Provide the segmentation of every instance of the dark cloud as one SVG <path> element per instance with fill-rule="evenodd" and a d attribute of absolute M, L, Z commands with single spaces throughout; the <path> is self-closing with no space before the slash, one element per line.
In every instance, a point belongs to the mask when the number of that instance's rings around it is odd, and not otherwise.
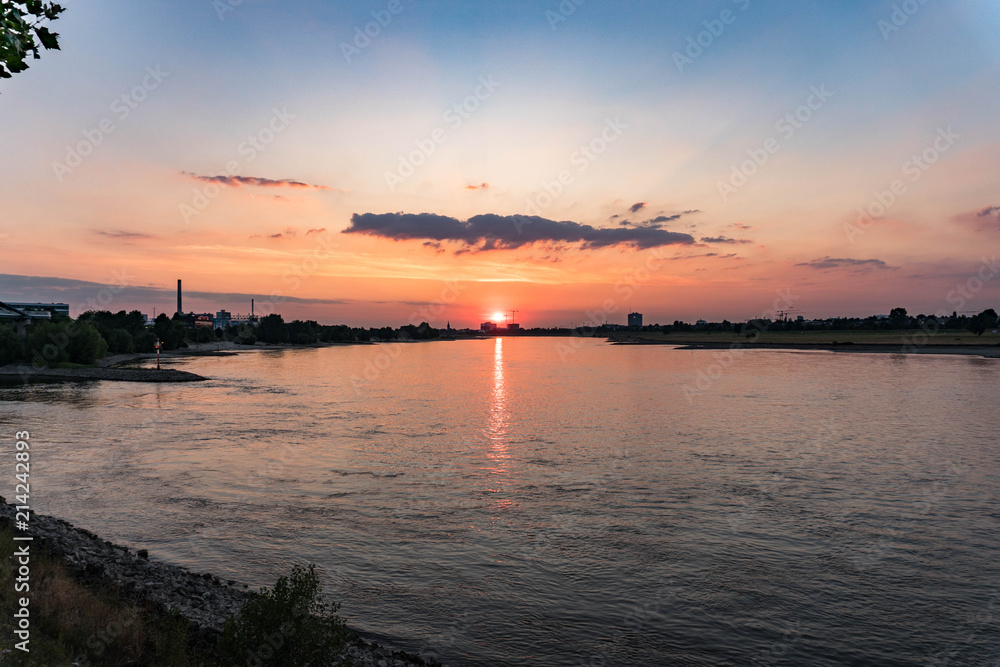
<path fill-rule="evenodd" d="M 693 210 L 689 210 L 683 211 L 683 215 L 688 215 L 698 213 L 700 213 L 700 210 L 695 209 Z"/>
<path fill-rule="evenodd" d="M 796 266 L 803 266 L 822 270 L 838 268 L 848 268 L 889 270 L 897 267 L 888 266 L 884 261 L 877 259 L 868 259 L 862 260 L 846 258 L 832 258 L 828 256 L 823 258 L 796 264 Z"/>
<path fill-rule="evenodd" d="M 715 243 L 738 244 L 749 244 L 754 242 L 748 239 L 736 239 L 720 236 L 715 237 L 702 237 L 700 242 L 707 243 Z"/>
<path fill-rule="evenodd" d="M 263 187 L 285 187 L 303 189 L 334 190 L 327 186 L 310 184 L 290 179 L 272 179 L 259 177 L 218 175 L 214 176 L 199 175 L 189 172 L 182 172 L 183 174 L 196 180 L 224 185 L 232 187 L 240 187 L 245 185 Z"/>
<path fill-rule="evenodd" d="M 92 230 L 94 234 L 100 236 L 117 240 L 130 241 L 155 239 L 157 237 L 151 234 L 146 233 L 132 232 L 121 230 L 113 230 L 109 231 L 101 230 Z"/>
<path fill-rule="evenodd" d="M 622 226 L 633 227 L 659 228 L 663 226 L 663 223 L 674 221 L 680 218 L 682 214 L 676 214 L 669 216 L 658 216 L 654 218 L 642 221 L 637 221 L 623 220 L 618 223 Z"/>
<path fill-rule="evenodd" d="M 491 186 L 485 182 L 478 185 L 472 185 L 466 186 L 465 190 L 474 190 L 487 189 Z"/>
<path fill-rule="evenodd" d="M 313 228 L 315 229 L 310 229 L 304 234 L 307 236 L 314 234 L 317 234 L 322 233 L 327 231 L 326 228 Z"/>
<path fill-rule="evenodd" d="M 514 249 L 533 244 L 554 242 L 579 243 L 585 248 L 599 248 L 615 246 L 630 246 L 641 249 L 663 246 L 695 243 L 691 235 L 654 228 L 598 228 L 570 221 L 555 221 L 535 216 L 503 216 L 492 214 L 479 215 L 463 221 L 451 217 L 427 213 L 416 214 L 394 213 L 381 214 L 365 213 L 352 215 L 350 226 L 342 233 L 356 233 L 398 240 L 455 241 L 468 246 L 458 252 Z"/>
<path fill-rule="evenodd" d="M 630 207 L 629 210 L 631 213 L 635 213 L 642 209 L 646 207 L 646 202 L 637 202 Z"/>
<path fill-rule="evenodd" d="M 1000 215 L 1000 206 L 990 206 L 977 212 L 977 217 L 986 217 L 991 215 L 996 214 Z"/>

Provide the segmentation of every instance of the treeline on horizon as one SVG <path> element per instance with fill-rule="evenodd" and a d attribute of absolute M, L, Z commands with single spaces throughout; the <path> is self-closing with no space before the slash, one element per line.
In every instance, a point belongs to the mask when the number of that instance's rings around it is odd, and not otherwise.
<path fill-rule="evenodd" d="M 641 331 L 658 331 L 663 333 L 703 331 L 742 333 L 749 336 L 764 331 L 899 331 L 911 330 L 936 331 L 943 330 L 956 331 L 967 330 L 979 336 L 999 325 L 1000 318 L 993 308 L 986 309 L 977 314 L 970 315 L 954 312 L 950 315 L 941 316 L 920 314 L 911 317 L 905 308 L 898 307 L 891 310 L 889 316 L 845 317 L 836 317 L 818 320 L 778 319 L 760 318 L 734 323 L 727 321 L 690 324 L 675 320 L 672 325 L 653 324 L 640 327 L 612 327 L 618 329 Z M 605 327 L 596 327 L 598 331 Z"/>
<path fill-rule="evenodd" d="M 285 322 L 279 314 L 264 315 L 256 324 L 245 323 L 216 329 L 210 326 L 195 326 L 194 320 L 186 316 L 160 314 L 149 327 L 140 311 L 134 310 L 130 312 L 87 311 L 75 319 L 59 316 L 34 322 L 29 326 L 24 341 L 18 338 L 11 324 L 0 322 L 0 365 L 23 362 L 39 365 L 53 366 L 69 364 L 89 365 L 108 355 L 138 352 L 154 352 L 158 340 L 162 350 L 167 351 L 188 347 L 192 343 L 206 343 L 229 341 L 244 345 L 253 345 L 257 343 L 305 345 L 320 343 L 362 343 L 403 339 L 427 340 L 439 337 L 441 332 L 424 322 L 419 325 L 408 324 L 401 327 L 361 328 L 344 325 L 321 325 L 311 320 Z"/>
<path fill-rule="evenodd" d="M 24 340 L 18 338 L 11 324 L 0 322 L 0 365 L 23 362 L 51 366 L 70 364 L 88 365 L 110 354 L 153 352 L 158 340 L 164 352 L 186 347 L 192 343 L 231 341 L 240 345 L 269 344 L 363 343 L 403 340 L 430 340 L 442 337 L 442 332 L 425 322 L 418 325 L 409 324 L 399 327 L 364 328 L 345 325 L 322 325 L 312 320 L 287 322 L 278 314 L 263 316 L 256 324 L 244 323 L 216 329 L 209 326 L 196 326 L 193 319 L 186 316 L 160 314 L 149 327 L 140 311 L 87 311 L 74 320 L 63 315 L 32 323 Z M 838 317 L 821 320 L 786 320 L 754 319 L 744 323 L 720 322 L 689 324 L 678 320 L 669 325 L 652 324 L 639 327 L 588 325 L 565 328 L 535 328 L 518 331 L 520 335 L 598 335 L 614 331 L 679 332 L 730 332 L 750 336 L 763 331 L 886 331 L 918 329 L 931 332 L 968 330 L 978 336 L 998 325 L 998 315 L 992 307 L 972 316 L 953 312 L 951 316 L 920 315 L 910 316 L 904 308 L 893 308 L 888 317 L 871 316 L 863 318 Z"/>

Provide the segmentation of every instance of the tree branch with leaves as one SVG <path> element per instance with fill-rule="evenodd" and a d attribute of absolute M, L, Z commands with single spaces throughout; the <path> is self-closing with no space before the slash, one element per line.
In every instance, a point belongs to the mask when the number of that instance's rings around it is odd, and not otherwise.
<path fill-rule="evenodd" d="M 59 50 L 58 34 L 53 32 L 44 23 L 56 20 L 65 8 L 55 3 L 47 3 L 36 0 L 20 1 L 4 1 L 0 2 L 0 78 L 11 78 L 13 74 L 26 70 L 28 66 L 26 59 L 30 56 L 34 59 L 39 59 L 41 48 Z"/>

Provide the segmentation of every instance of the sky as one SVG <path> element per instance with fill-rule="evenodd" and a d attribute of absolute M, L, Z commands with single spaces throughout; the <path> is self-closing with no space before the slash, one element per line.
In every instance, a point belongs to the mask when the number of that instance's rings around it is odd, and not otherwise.
<path fill-rule="evenodd" d="M 73 315 L 92 309 L 174 313 L 176 279 L 183 279 L 185 311 L 247 313 L 254 298 L 256 313 L 366 327 L 415 323 L 475 327 L 502 311 L 525 327 L 625 321 L 627 312 L 642 312 L 646 323 L 754 318 L 781 308 L 809 318 L 885 314 L 898 305 L 913 314 L 975 311 L 1000 306 L 1000 122 L 1000 4 L 988 0 L 822 1 L 717 0 L 700 2 L 630 0 L 277 2 L 272 0 L 66 0 L 64 14 L 52 25 L 62 45 L 0 85 L 0 301 L 68 301 Z"/>

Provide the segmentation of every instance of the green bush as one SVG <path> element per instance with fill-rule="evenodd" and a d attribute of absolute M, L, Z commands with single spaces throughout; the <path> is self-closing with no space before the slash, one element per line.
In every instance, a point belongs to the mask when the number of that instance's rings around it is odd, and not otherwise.
<path fill-rule="evenodd" d="M 281 576 L 272 590 L 264 589 L 245 604 L 237 617 L 227 621 L 218 646 L 222 665 L 258 665 L 296 667 L 342 664 L 337 657 L 344 650 L 349 634 L 343 621 L 334 614 L 340 605 L 329 605 L 321 601 L 321 586 L 314 564 L 307 567 L 297 565 L 293 567 L 290 576 Z"/>

